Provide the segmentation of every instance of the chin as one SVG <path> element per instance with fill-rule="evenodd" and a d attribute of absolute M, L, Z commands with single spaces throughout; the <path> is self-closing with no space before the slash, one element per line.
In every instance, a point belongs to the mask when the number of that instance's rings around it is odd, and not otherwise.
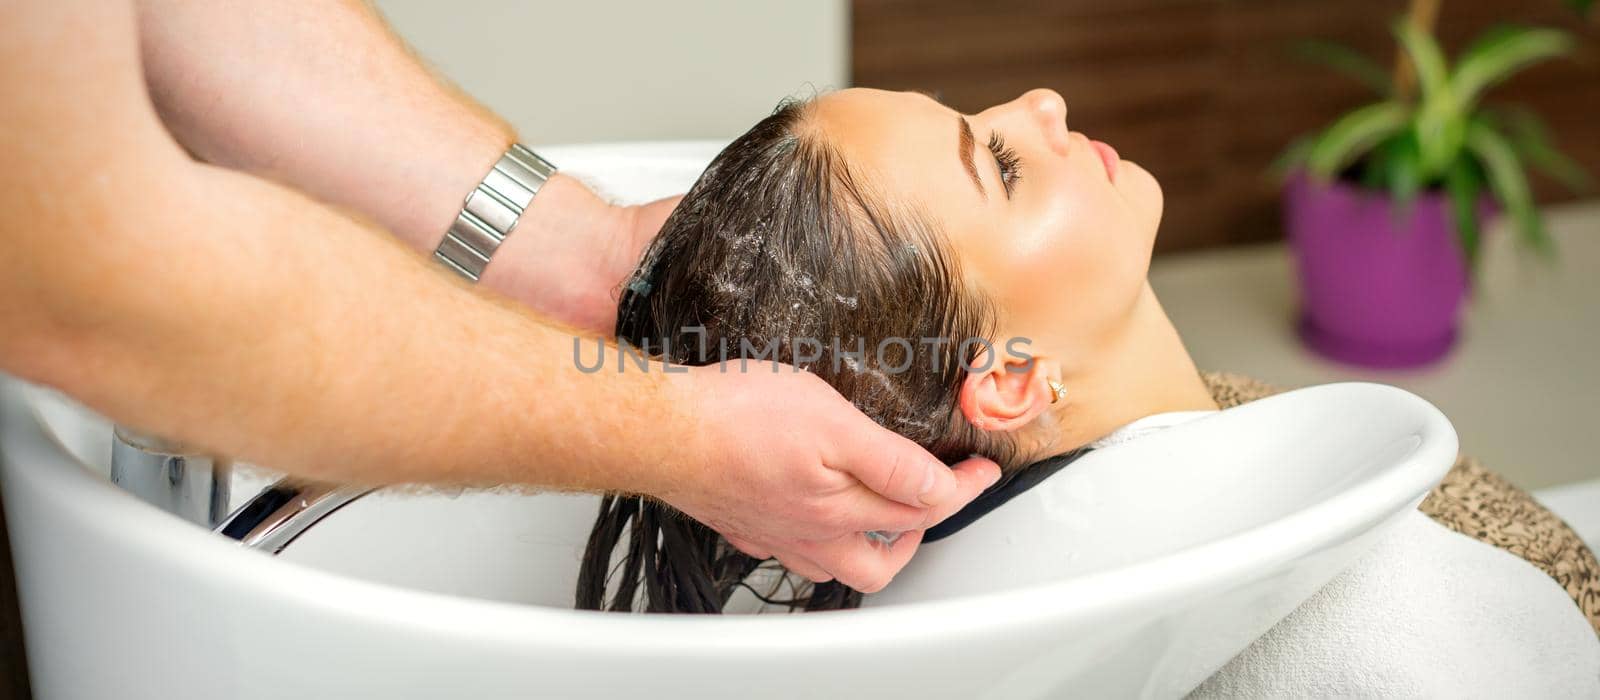
<path fill-rule="evenodd" d="M 1153 239 L 1164 209 L 1164 195 L 1158 182 L 1149 172 L 1134 162 L 1123 160 L 1118 173 L 1117 185 L 1131 206 L 1146 215 L 1150 223 L 1150 234 Z"/>

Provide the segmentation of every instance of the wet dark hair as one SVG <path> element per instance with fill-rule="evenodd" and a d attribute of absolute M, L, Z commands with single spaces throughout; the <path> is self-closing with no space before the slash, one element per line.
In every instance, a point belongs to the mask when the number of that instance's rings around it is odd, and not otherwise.
<path fill-rule="evenodd" d="M 1008 436 L 979 431 L 966 421 L 956 406 L 959 387 L 980 346 L 961 342 L 969 338 L 993 339 L 995 312 L 986 296 L 967 285 L 943 232 L 909 203 L 892 203 L 870 188 L 808 120 L 809 102 L 786 101 L 715 157 L 666 222 L 621 293 L 615 338 L 654 357 L 685 365 L 710 365 L 722 358 L 759 357 L 792 364 L 817 374 L 867 415 L 951 464 L 976 452 L 1012 468 L 1018 452 Z M 718 613 L 741 585 L 768 602 L 809 610 L 857 607 L 861 594 L 836 582 L 792 586 L 795 595 L 780 601 L 743 583 L 763 563 L 738 551 L 714 531 L 665 504 L 641 495 L 605 494 L 581 567 L 576 603 L 579 609 L 635 610 L 642 585 L 645 611 Z M 614 551 L 627 530 L 627 552 L 617 569 L 611 572 Z M 800 337 L 820 340 L 821 349 L 796 343 Z M 920 343 L 923 338 L 951 339 L 945 343 Z M 605 599 L 611 581 L 616 589 L 608 604 Z"/>

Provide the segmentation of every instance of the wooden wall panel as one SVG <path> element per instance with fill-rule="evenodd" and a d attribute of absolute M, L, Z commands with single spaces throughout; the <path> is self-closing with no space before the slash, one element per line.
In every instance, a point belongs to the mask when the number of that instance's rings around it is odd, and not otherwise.
<path fill-rule="evenodd" d="M 1393 59 L 1388 24 L 1405 9 L 1398 0 L 1135 0 L 998 0 L 990 2 L 947 0 L 854 0 L 851 38 L 853 84 L 891 89 L 921 89 L 937 93 L 954 108 L 973 113 L 1035 87 L 1053 87 L 1067 98 L 1071 126 L 1110 143 L 1157 175 L 1167 195 L 1167 216 L 1157 250 L 1168 251 L 1280 237 L 1276 186 L 1267 169 L 1284 145 L 1371 97 L 1364 87 L 1293 56 L 1294 43 L 1311 37 L 1353 44 L 1389 65 Z M 1575 19 L 1559 0 L 1529 0 L 1524 3 L 1446 0 L 1438 31 L 1452 52 L 1485 28 L 1504 21 L 1558 25 L 1578 34 L 1582 48 L 1579 57 L 1534 68 L 1491 95 L 1494 101 L 1526 104 L 1546 116 L 1559 145 L 1596 175 L 1600 168 L 1600 25 Z M 1539 182 L 1539 192 L 1546 201 L 1567 196 L 1551 183 Z"/>

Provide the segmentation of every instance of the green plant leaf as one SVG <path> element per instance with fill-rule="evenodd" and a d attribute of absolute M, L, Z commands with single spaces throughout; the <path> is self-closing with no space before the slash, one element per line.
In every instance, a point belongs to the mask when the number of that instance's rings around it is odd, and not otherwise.
<path fill-rule="evenodd" d="M 1488 33 L 1462 53 L 1450 81 L 1455 96 L 1463 109 L 1467 108 L 1489 87 L 1504 80 L 1519 70 L 1537 62 L 1565 54 L 1572 49 L 1573 42 L 1570 36 L 1558 30 L 1541 28 L 1503 27 Z"/>
<path fill-rule="evenodd" d="M 1567 0 L 1567 5 L 1580 15 L 1586 17 L 1591 9 L 1593 4 L 1592 0 Z"/>
<path fill-rule="evenodd" d="M 1291 173 L 1304 167 L 1311 148 L 1313 139 L 1308 136 L 1295 139 L 1273 162 L 1268 171 L 1272 177 L 1280 182 L 1288 177 Z"/>
<path fill-rule="evenodd" d="M 1468 267 L 1469 276 L 1476 277 L 1480 244 L 1480 225 L 1477 206 L 1482 190 L 1482 185 L 1469 160 L 1461 160 L 1446 172 L 1444 185 L 1450 200 L 1452 217 L 1458 239 Z"/>
<path fill-rule="evenodd" d="M 1359 172 L 1362 187 L 1373 190 L 1379 190 L 1387 188 L 1388 180 L 1385 173 L 1388 167 L 1389 155 L 1381 144 L 1374 147 L 1364 160 Z"/>
<path fill-rule="evenodd" d="M 1412 130 L 1418 146 L 1417 157 L 1421 178 L 1432 180 L 1441 178 L 1444 171 L 1460 158 L 1464 146 L 1468 115 L 1456 109 L 1453 103 L 1444 99 L 1432 99 L 1423 101 L 1412 121 Z"/>
<path fill-rule="evenodd" d="M 1328 67 L 1370 88 L 1382 96 L 1388 96 L 1392 94 L 1393 87 L 1388 70 L 1369 57 L 1347 46 L 1333 42 L 1320 40 L 1307 40 L 1296 44 L 1295 51 L 1300 57 Z"/>
<path fill-rule="evenodd" d="M 1444 53 L 1435 38 L 1429 33 L 1402 19 L 1396 23 L 1394 30 L 1397 37 L 1415 69 L 1424 100 L 1447 99 L 1451 91 L 1451 83 Z"/>
<path fill-rule="evenodd" d="M 1307 155 L 1307 168 L 1313 175 L 1322 179 L 1331 179 L 1340 170 L 1373 146 L 1402 129 L 1407 123 L 1409 109 L 1404 105 L 1392 102 L 1380 102 L 1354 110 L 1339 119 L 1314 140 Z"/>
<path fill-rule="evenodd" d="M 1418 146 L 1420 176 L 1425 179 L 1437 179 L 1459 156 L 1464 142 L 1466 117 L 1455 98 L 1444 53 L 1435 38 L 1428 32 L 1413 25 L 1410 21 L 1403 19 L 1396 23 L 1394 31 L 1414 67 L 1421 93 L 1412 119 Z"/>
<path fill-rule="evenodd" d="M 1384 175 L 1397 215 L 1402 216 L 1408 215 L 1412 204 L 1423 183 L 1423 172 L 1421 167 L 1417 143 L 1413 134 L 1409 132 L 1403 132 L 1385 143 L 1388 156 L 1385 160 Z"/>
<path fill-rule="evenodd" d="M 1505 134 L 1521 158 L 1534 169 L 1556 180 L 1575 193 L 1586 193 L 1592 190 L 1594 183 L 1589 173 L 1575 161 L 1559 152 L 1551 145 L 1547 130 L 1541 120 L 1528 109 L 1491 109 L 1485 108 L 1482 112 L 1484 118 L 1488 119 Z"/>
<path fill-rule="evenodd" d="M 1514 221 L 1524 243 L 1547 258 L 1554 258 L 1554 244 L 1543 227 L 1542 220 L 1533 200 L 1524 169 L 1511 144 L 1486 121 L 1478 118 L 1469 125 L 1466 140 L 1467 147 L 1483 166 L 1492 191 L 1497 199 Z"/>

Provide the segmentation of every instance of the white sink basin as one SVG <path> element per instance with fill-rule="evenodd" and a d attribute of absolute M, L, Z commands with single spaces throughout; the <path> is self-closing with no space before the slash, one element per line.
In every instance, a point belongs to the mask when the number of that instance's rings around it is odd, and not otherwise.
<path fill-rule="evenodd" d="M 825 614 L 700 617 L 594 613 L 569 610 L 580 554 L 597 506 L 594 496 L 501 494 L 376 494 L 336 512 L 276 558 L 248 550 L 138 501 L 105 481 L 111 428 L 100 418 L 53 393 L 0 377 L 0 460 L 34 688 L 39 697 L 209 698 L 618 697 L 920 697 L 937 698 L 1174 697 L 1198 684 L 1347 565 L 1398 515 L 1415 506 L 1452 464 L 1458 443 L 1448 420 L 1428 403 L 1399 389 L 1373 384 L 1331 385 L 1290 392 L 1092 454 L 948 540 L 928 545 L 899 578 L 863 610 Z M 594 172 L 612 193 L 633 199 L 682 190 L 714 151 L 714 145 L 663 145 L 547 149 L 568 170 Z M 236 498 L 263 480 L 241 476 Z"/>

